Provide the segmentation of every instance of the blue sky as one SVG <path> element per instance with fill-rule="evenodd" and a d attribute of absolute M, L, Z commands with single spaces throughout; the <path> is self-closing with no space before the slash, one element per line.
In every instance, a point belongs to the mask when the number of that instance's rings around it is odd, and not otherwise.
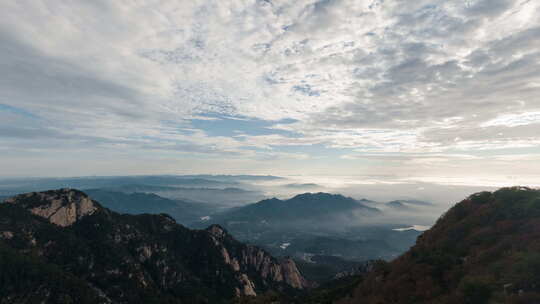
<path fill-rule="evenodd" d="M 262 1 L 258 0 L 200 1 L 53 1 L 25 0 L 0 2 L 0 144 L 2 176 L 221 173 L 276 174 L 394 175 L 397 179 L 480 181 L 499 184 L 506 182 L 536 185 L 540 172 L 540 3 L 528 0 L 415 1 L 343 0 Z"/>

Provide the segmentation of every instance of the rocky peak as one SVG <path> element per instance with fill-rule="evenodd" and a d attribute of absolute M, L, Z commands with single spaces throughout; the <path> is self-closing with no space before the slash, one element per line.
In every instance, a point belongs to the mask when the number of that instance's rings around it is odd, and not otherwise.
<path fill-rule="evenodd" d="M 214 224 L 205 229 L 210 233 L 210 234 L 219 239 L 221 239 L 228 235 L 227 231 L 222 227 L 220 225 Z"/>
<path fill-rule="evenodd" d="M 64 227 L 69 226 L 85 216 L 92 214 L 101 207 L 84 193 L 77 190 L 64 188 L 64 189 L 53 190 L 42 192 L 34 192 L 18 195 L 14 197 L 6 199 L 4 203 L 16 204 L 28 210 L 35 215 L 48 219 L 52 223 Z"/>
<path fill-rule="evenodd" d="M 211 236 L 216 246 L 221 252 L 224 262 L 229 265 L 233 271 L 237 273 L 237 278 L 243 288 L 237 290 L 237 295 L 256 295 L 256 290 L 261 290 L 262 288 L 256 284 L 254 278 L 250 274 L 257 273 L 262 279 L 264 285 L 283 284 L 296 289 L 302 289 L 310 287 L 310 283 L 306 281 L 300 273 L 294 261 L 288 258 L 280 261 L 276 259 L 262 249 L 252 245 L 232 246 L 230 245 L 236 242 L 227 232 L 224 228 L 219 225 L 215 224 L 208 227 L 206 230 Z M 238 248 L 235 251 L 234 247 Z"/>
<path fill-rule="evenodd" d="M 0 204 L 0 268 L 2 268 L 2 245 L 14 251 L 14 255 L 36 253 L 44 263 L 52 265 L 81 280 L 82 285 L 94 290 L 94 286 L 99 285 L 101 298 L 112 299 L 107 303 L 178 302 L 190 302 L 193 295 L 207 303 L 228 303 L 236 296 L 253 296 L 270 291 L 284 291 L 309 287 L 292 260 L 278 260 L 260 248 L 237 241 L 220 225 L 213 225 L 204 230 L 191 230 L 176 223 L 170 216 L 163 214 L 122 215 L 106 209 L 82 192 L 70 188 L 51 191 L 24 194 L 8 199 L 6 204 Z M 45 303 L 60 303 L 54 300 L 56 284 L 44 290 L 49 298 Z M 42 276 L 36 276 L 39 280 L 34 286 L 39 289 L 48 284 L 49 280 L 41 280 Z M 69 225 L 70 229 L 50 229 L 52 224 L 64 227 Z M 73 265 L 77 265 L 77 273 L 70 274 Z M 31 214 L 47 219 L 50 223 L 41 220 Z M 106 255 L 101 253 L 112 251 L 116 254 Z M 117 286 L 119 279 L 127 283 Z M 9 279 L 3 281 L 12 286 Z M 184 292 L 189 285 L 190 293 Z M 1 281 L 0 290 L 4 290 Z M 174 299 L 170 296 L 174 290 Z"/>
<path fill-rule="evenodd" d="M 282 270 L 284 279 L 286 283 L 294 288 L 299 289 L 304 289 L 312 286 L 301 274 L 297 267 L 295 262 L 290 258 L 285 258 L 287 259 L 282 260 L 280 264 L 281 270 Z"/>

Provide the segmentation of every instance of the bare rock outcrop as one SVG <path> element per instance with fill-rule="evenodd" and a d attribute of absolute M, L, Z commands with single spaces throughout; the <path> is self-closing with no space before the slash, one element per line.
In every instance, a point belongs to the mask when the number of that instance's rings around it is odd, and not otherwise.
<path fill-rule="evenodd" d="M 69 226 L 85 216 L 93 214 L 98 209 L 98 205 L 84 193 L 80 191 L 71 189 L 61 189 L 59 190 L 40 192 L 35 192 L 18 195 L 14 197 L 5 200 L 6 203 L 17 204 L 28 210 L 35 215 L 48 219 L 52 223 L 64 227 Z"/>
<path fill-rule="evenodd" d="M 119 214 L 104 208 L 81 191 L 70 189 L 62 189 L 18 195 L 6 200 L 6 204 L 0 204 L 0 245 L 5 245 L 17 255 L 37 254 L 42 261 L 64 271 L 66 276 L 77 279 L 101 300 L 91 303 L 140 303 L 151 298 L 161 303 L 173 299 L 188 303 L 194 294 L 206 303 L 226 303 L 235 297 L 254 296 L 271 291 L 286 291 L 308 287 L 293 261 L 288 259 L 277 259 L 258 247 L 244 244 L 236 240 L 221 227 L 214 225 L 205 230 L 192 230 L 176 223 L 170 216 L 163 214 L 149 214 L 131 215 Z M 53 291 L 56 285 L 47 286 L 46 297 L 55 295 Z M 72 265 L 77 265 L 77 273 L 70 273 Z M 35 285 L 38 290 L 43 282 L 39 281 Z M 51 300 L 47 303 L 56 303 L 59 301 Z"/>
<path fill-rule="evenodd" d="M 206 229 L 211 235 L 216 246 L 220 249 L 224 262 L 230 265 L 233 270 L 239 273 L 239 280 L 245 288 L 236 291 L 241 295 L 256 295 L 257 287 L 253 280 L 246 274 L 255 270 L 263 280 L 262 284 L 269 286 L 275 284 L 283 284 L 296 289 L 304 289 L 312 286 L 300 273 L 294 261 L 288 258 L 281 260 L 275 258 L 265 251 L 255 246 L 245 245 L 234 252 L 228 251 L 226 243 L 233 238 L 219 225 L 212 225 Z"/>
<path fill-rule="evenodd" d="M 286 283 L 294 288 L 299 289 L 303 289 L 309 287 L 309 283 L 305 279 L 300 273 L 295 263 L 292 259 L 285 259 L 280 263 L 280 267 L 283 274 L 284 279 Z"/>

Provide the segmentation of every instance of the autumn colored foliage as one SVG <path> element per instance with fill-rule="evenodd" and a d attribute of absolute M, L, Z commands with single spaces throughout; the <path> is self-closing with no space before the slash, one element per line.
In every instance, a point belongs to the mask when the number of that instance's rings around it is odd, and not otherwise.
<path fill-rule="evenodd" d="M 385 303 L 456 303 L 540 303 L 540 191 L 522 187 L 502 188 L 495 192 L 483 192 L 475 194 L 457 204 L 442 216 L 432 228 L 419 237 L 415 246 L 402 256 L 388 264 L 382 264 L 365 278 L 354 291 L 353 296 L 339 301 L 337 303 Z"/>

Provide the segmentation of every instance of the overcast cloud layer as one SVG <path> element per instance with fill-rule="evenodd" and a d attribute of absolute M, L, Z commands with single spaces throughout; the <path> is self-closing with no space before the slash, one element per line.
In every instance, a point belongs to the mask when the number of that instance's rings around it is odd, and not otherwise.
<path fill-rule="evenodd" d="M 540 2 L 532 0 L 408 1 L 361 0 L 283 1 L 266 0 L 240 1 L 111 1 L 9 0 L 0 2 L 0 128 L 1 176 L 171 173 L 352 174 L 431 181 L 483 179 L 498 184 L 540 184 L 540 19 Z"/>

